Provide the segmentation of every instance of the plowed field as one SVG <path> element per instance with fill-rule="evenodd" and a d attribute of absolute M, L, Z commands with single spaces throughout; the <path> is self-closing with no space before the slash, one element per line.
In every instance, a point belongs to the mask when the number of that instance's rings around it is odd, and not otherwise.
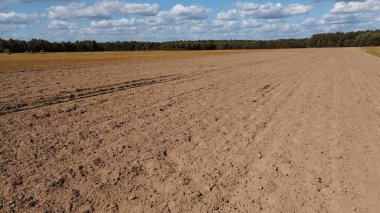
<path fill-rule="evenodd" d="M 337 48 L 333 49 L 294 49 L 213 55 L 206 54 L 198 57 L 132 62 L 104 63 L 38 68 L 0 69 L 0 212 L 133 212 L 375 212 L 380 210 L 380 59 L 357 48 Z"/>

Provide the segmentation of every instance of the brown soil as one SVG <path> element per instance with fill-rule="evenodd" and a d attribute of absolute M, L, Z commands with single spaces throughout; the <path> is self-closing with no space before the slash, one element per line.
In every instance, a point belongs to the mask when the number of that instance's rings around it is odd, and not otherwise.
<path fill-rule="evenodd" d="M 205 51 L 130 51 L 108 52 L 90 52 L 58 53 L 45 53 L 41 54 L 19 53 L 9 55 L 0 53 L 0 62 L 2 70 L 8 70 L 13 69 L 21 70 L 33 68 L 42 68 L 66 66 L 76 65 L 95 64 L 126 63 L 127 62 L 138 63 L 143 63 L 155 61 L 161 61 L 177 59 L 192 58 L 209 56 L 214 55 L 224 55 L 240 53 L 247 53 L 267 51 L 268 50 L 217 50 L 215 51 L 207 50 Z"/>
<path fill-rule="evenodd" d="M 144 212 L 329 212 L 377 212 L 380 207 L 380 59 L 357 48 L 319 49 L 285 50 L 210 56 L 139 63 L 100 64 L 0 72 L 0 212 Z"/>

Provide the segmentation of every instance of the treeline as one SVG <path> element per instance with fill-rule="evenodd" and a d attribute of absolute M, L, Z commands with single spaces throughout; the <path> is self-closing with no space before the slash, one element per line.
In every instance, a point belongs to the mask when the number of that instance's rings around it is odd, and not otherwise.
<path fill-rule="evenodd" d="M 140 42 L 136 41 L 98 42 L 89 40 L 72 42 L 51 42 L 40 39 L 33 39 L 29 41 L 9 39 L 9 40 L 0 39 L 0 52 L 11 52 L 15 53 L 26 52 L 60 52 L 105 51 L 133 51 L 156 50 L 217 50 L 240 49 L 264 49 L 287 48 L 329 47 L 351 47 L 374 46 L 380 46 L 380 29 L 373 31 L 363 31 L 343 33 L 339 32 L 335 33 L 330 33 L 316 34 L 309 38 L 299 39 L 260 40 L 210 40 L 188 41 L 154 42 Z"/>
<path fill-rule="evenodd" d="M 363 31 L 343 33 L 340 32 L 334 33 L 314 34 L 308 41 L 308 47 L 352 47 L 375 46 L 380 46 L 380 29 L 375 31 Z"/>

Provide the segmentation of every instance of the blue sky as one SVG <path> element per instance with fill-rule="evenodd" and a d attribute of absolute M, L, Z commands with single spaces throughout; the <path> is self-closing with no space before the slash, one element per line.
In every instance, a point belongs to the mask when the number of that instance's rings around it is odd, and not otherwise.
<path fill-rule="evenodd" d="M 88 39 L 102 41 L 131 40 L 150 41 L 214 39 L 261 39 L 298 38 L 307 37 L 315 33 L 380 29 L 380 0 L 337 1 L 333 0 L 310 0 L 300 1 L 296 0 L 274 1 L 267 1 L 263 0 L 249 1 L 216 0 L 212 1 L 188 0 L 176 1 L 166 0 L 19 0 L 0 0 L 0 38 L 7 38 L 23 39 L 40 38 L 55 41 L 71 41 Z"/>

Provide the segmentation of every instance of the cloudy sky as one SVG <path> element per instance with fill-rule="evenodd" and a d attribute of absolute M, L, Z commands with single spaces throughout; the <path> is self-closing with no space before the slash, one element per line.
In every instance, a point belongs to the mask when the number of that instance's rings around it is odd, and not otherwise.
<path fill-rule="evenodd" d="M 0 37 L 21 39 L 40 38 L 55 41 L 60 41 L 92 39 L 100 41 L 130 40 L 151 41 L 210 39 L 270 39 L 298 37 L 309 37 L 312 33 L 380 29 L 380 0 L 335 1 L 331 0 L 298 0 L 270 1 L 252 0 L 248 1 L 218 0 L 203 1 L 198 0 L 70 0 L 0 0 Z"/>

